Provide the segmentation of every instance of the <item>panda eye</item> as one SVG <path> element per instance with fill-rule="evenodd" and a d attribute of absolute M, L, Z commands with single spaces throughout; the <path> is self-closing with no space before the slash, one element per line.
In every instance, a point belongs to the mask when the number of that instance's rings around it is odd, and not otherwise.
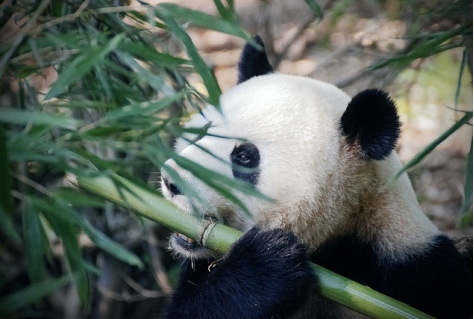
<path fill-rule="evenodd" d="M 230 159 L 232 163 L 232 172 L 234 177 L 241 180 L 245 181 L 252 185 L 257 185 L 259 177 L 260 154 L 258 148 L 253 144 L 249 143 L 245 143 L 238 146 L 236 146 L 230 155 Z"/>
<path fill-rule="evenodd" d="M 259 152 L 255 145 L 249 143 L 245 143 L 235 147 L 231 155 L 231 160 L 232 164 L 248 168 L 255 168 L 259 166 L 260 161 L 260 157 Z"/>
<path fill-rule="evenodd" d="M 233 158 L 242 164 L 244 165 L 249 163 L 251 159 L 250 158 L 245 152 L 242 152 L 238 154 Z"/>

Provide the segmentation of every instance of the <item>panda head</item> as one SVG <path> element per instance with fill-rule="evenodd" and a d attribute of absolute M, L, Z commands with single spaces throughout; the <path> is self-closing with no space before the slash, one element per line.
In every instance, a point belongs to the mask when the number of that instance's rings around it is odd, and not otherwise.
<path fill-rule="evenodd" d="M 198 213 L 204 218 L 212 218 L 244 232 L 256 225 L 264 229 L 281 228 L 293 231 L 303 243 L 313 247 L 339 230 L 347 220 L 349 212 L 357 208 L 364 185 L 372 183 L 371 179 L 361 178 L 370 167 L 370 163 L 380 161 L 390 156 L 395 146 L 399 133 L 399 122 L 395 106 L 386 93 L 378 90 L 364 91 L 351 98 L 333 85 L 308 78 L 275 73 L 269 63 L 264 51 L 247 44 L 244 49 L 239 64 L 238 85 L 220 97 L 220 110 L 211 105 L 192 117 L 187 128 L 207 128 L 207 134 L 200 136 L 186 134 L 176 142 L 176 151 L 180 156 L 227 177 L 248 183 L 273 201 L 264 200 L 232 190 L 233 194 L 248 208 L 246 212 L 204 183 L 190 172 L 181 168 L 172 158 L 165 163 L 198 197 L 182 193 L 167 169 L 162 170 L 162 190 L 165 197 L 189 214 Z M 181 235 L 172 235 L 171 242 L 172 249 L 185 257 L 198 259 L 212 256 L 211 252 Z M 263 47 L 262 41 L 256 36 L 256 41 Z"/>

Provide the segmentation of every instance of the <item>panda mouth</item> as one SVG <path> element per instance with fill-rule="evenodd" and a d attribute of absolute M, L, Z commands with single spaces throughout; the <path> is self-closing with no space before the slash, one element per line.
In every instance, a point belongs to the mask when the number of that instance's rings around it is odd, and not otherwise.
<path fill-rule="evenodd" d="M 188 249 L 192 249 L 197 246 L 202 247 L 193 239 L 177 232 L 176 231 L 173 235 L 173 236 L 176 241 L 176 243 L 183 247 Z"/>
<path fill-rule="evenodd" d="M 197 241 L 189 237 L 177 232 L 172 234 L 170 241 L 170 248 L 176 253 L 184 257 L 194 259 L 199 259 L 211 257 L 215 254 L 213 251 L 203 246 Z M 215 217 L 206 216 L 210 223 L 217 221 Z"/>
<path fill-rule="evenodd" d="M 196 260 L 209 258 L 213 256 L 214 252 L 211 250 L 202 246 L 196 241 L 182 234 L 178 233 L 174 233 L 171 237 L 170 242 L 170 248 L 177 254 L 185 258 L 192 259 L 196 259 Z"/>

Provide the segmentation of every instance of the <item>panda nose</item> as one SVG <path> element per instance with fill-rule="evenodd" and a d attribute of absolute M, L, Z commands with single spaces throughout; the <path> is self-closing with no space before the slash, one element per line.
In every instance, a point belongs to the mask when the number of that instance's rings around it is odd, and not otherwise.
<path fill-rule="evenodd" d="M 170 191 L 173 196 L 180 195 L 182 194 L 179 188 L 174 184 L 170 182 L 168 178 L 164 177 L 162 177 L 165 187 Z"/>

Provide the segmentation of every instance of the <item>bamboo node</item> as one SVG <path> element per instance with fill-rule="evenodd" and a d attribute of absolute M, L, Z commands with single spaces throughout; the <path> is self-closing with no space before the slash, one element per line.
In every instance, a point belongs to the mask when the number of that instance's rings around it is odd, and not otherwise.
<path fill-rule="evenodd" d="M 204 225 L 204 228 L 202 232 L 198 244 L 205 247 L 206 246 L 206 242 L 209 235 L 213 228 L 217 223 L 216 221 L 212 220 L 211 219 L 205 227 Z"/>

